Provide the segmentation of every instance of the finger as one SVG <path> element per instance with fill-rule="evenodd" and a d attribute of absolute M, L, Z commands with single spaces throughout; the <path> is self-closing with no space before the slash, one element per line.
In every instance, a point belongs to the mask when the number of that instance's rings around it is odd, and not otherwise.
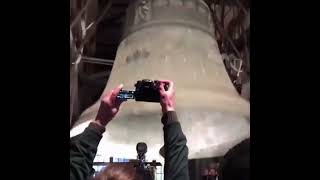
<path fill-rule="evenodd" d="M 165 93 L 164 84 L 161 83 L 159 87 L 160 87 L 160 94 L 163 95 Z"/>
<path fill-rule="evenodd" d="M 116 114 L 118 112 L 118 108 L 112 108 L 112 110 L 111 110 L 113 114 Z"/>
<path fill-rule="evenodd" d="M 123 84 L 120 84 L 119 86 L 114 89 L 113 90 L 112 94 L 111 95 L 111 101 L 114 102 L 115 102 L 116 98 L 121 90 L 123 86 Z"/>
<path fill-rule="evenodd" d="M 168 91 L 171 92 L 172 92 L 174 88 L 174 84 L 173 81 L 169 81 L 168 86 L 169 84 Z"/>
<path fill-rule="evenodd" d="M 110 98 L 113 92 L 113 90 L 111 90 L 108 92 L 104 95 L 103 94 L 102 101 L 106 101 L 109 97 Z"/>
<path fill-rule="evenodd" d="M 157 81 L 160 81 L 162 83 L 168 83 L 173 82 L 171 80 L 163 79 Z"/>
<path fill-rule="evenodd" d="M 173 89 L 174 84 L 173 81 L 164 79 L 160 80 L 159 80 L 161 84 L 165 84 L 169 86 L 168 89 L 168 91 L 172 91 Z"/>
<path fill-rule="evenodd" d="M 120 84 L 119 86 L 114 89 L 114 93 L 116 93 L 118 95 L 120 91 L 123 87 L 123 84 Z"/>

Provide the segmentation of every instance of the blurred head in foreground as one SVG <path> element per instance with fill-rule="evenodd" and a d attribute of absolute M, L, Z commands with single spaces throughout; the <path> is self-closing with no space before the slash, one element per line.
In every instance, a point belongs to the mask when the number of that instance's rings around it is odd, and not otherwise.
<path fill-rule="evenodd" d="M 110 164 L 99 173 L 96 175 L 94 179 L 97 180 L 143 180 L 142 176 L 144 176 L 131 164 Z"/>

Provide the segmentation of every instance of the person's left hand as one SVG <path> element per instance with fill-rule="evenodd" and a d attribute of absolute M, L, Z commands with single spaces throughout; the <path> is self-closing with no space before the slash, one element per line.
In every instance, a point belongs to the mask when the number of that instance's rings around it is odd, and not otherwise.
<path fill-rule="evenodd" d="M 116 88 L 112 90 L 105 96 L 103 98 L 101 102 L 101 104 L 99 108 L 98 113 L 94 122 L 102 126 L 106 126 L 115 116 L 119 110 L 122 101 L 117 99 L 117 95 L 118 95 L 123 86 L 122 84 Z"/>

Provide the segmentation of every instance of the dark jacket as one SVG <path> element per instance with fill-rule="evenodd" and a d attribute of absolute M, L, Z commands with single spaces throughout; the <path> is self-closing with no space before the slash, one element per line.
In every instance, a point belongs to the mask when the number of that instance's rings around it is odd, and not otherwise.
<path fill-rule="evenodd" d="M 178 122 L 176 113 L 172 111 L 164 114 L 161 120 L 164 126 L 163 128 L 164 132 L 164 145 L 165 155 L 164 178 L 166 180 L 189 180 L 188 165 L 188 149 L 186 145 L 187 140 L 185 136 L 182 131 L 180 123 Z M 97 147 L 102 137 L 102 134 L 106 129 L 93 123 L 90 123 L 83 133 L 70 139 L 70 180 L 88 180 L 92 176 L 93 172 L 93 161 L 97 151 Z"/>

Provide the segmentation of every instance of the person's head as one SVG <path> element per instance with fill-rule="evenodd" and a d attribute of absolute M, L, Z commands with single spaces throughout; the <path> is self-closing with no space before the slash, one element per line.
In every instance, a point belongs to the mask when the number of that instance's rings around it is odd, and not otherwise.
<path fill-rule="evenodd" d="M 96 175 L 94 179 L 97 180 L 143 180 L 143 175 L 131 164 L 111 164 L 109 165 L 99 173 Z"/>
<path fill-rule="evenodd" d="M 216 170 L 218 166 L 218 163 L 214 162 L 210 162 L 212 163 L 209 163 L 209 169 L 215 169 Z"/>
<path fill-rule="evenodd" d="M 219 176 L 220 176 L 219 179 L 224 180 L 250 180 L 250 139 L 246 139 L 227 152 L 221 165 Z"/>

